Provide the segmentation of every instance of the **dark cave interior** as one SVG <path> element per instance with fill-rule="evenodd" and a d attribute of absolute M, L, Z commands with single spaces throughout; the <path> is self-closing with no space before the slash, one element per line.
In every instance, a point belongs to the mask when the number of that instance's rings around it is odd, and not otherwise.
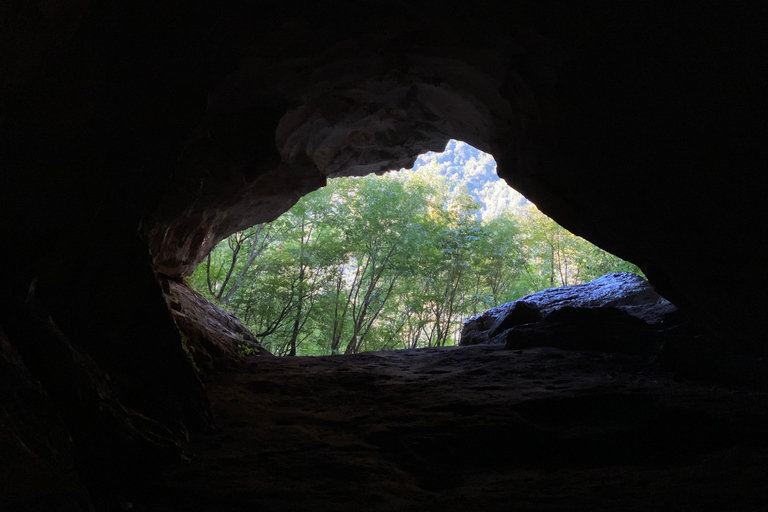
<path fill-rule="evenodd" d="M 228 418 L 225 405 L 237 388 L 254 391 L 247 401 L 283 427 L 302 422 L 270 410 L 302 403 L 304 358 L 284 363 L 254 356 L 230 371 L 198 372 L 191 363 L 167 297 L 216 244 L 234 231 L 275 218 L 330 177 L 365 174 L 410 166 L 421 152 L 441 149 L 453 137 L 494 155 L 500 176 L 567 229 L 640 266 L 658 292 L 678 306 L 698 334 L 679 356 L 674 370 L 694 382 L 648 372 L 632 380 L 611 364 L 535 348 L 512 361 L 515 351 L 487 346 L 458 348 L 423 356 L 422 366 L 454 364 L 454 381 L 424 383 L 424 398 L 432 387 L 471 386 L 463 373 L 480 372 L 476 386 L 518 386 L 502 377 L 504 365 L 521 365 L 509 378 L 538 371 L 551 381 L 564 360 L 596 371 L 561 389 L 552 381 L 551 409 L 516 404 L 517 415 L 552 425 L 560 420 L 552 410 L 601 410 L 628 395 L 628 416 L 597 414 L 571 424 L 595 444 L 592 452 L 566 447 L 567 427 L 557 442 L 503 414 L 482 416 L 465 396 L 398 436 L 381 433 L 389 418 L 366 416 L 361 442 L 416 478 L 421 494 L 393 476 L 371 502 L 363 485 L 347 509 L 406 510 L 431 500 L 441 508 L 519 510 L 685 509 L 690 503 L 756 511 L 766 505 L 761 477 L 766 470 L 764 372 L 745 372 L 737 364 L 762 365 L 766 352 L 762 324 L 767 298 L 756 277 L 768 254 L 756 235 L 767 216 L 761 185 L 765 154 L 765 12 L 668 2 L 543 1 L 477 2 L 219 2 L 112 2 L 60 0 L 33 3 L 9 0 L 0 5 L 0 229 L 4 275 L 0 316 L 2 508 L 6 510 L 119 510 L 132 505 L 124 495 L 157 478 L 144 510 L 175 510 L 168 497 L 190 495 L 179 481 L 214 482 L 195 495 L 198 510 L 224 510 L 215 503 L 233 489 L 226 479 L 249 468 L 204 468 L 205 452 L 247 421 Z M 604 485 L 605 454 L 618 453 L 610 464 L 634 464 L 635 416 L 648 418 L 640 446 L 653 447 L 654 459 L 681 471 L 664 489 L 638 495 L 640 473 L 622 473 L 624 481 Z M 450 463 L 480 468 L 461 496 L 447 492 L 445 482 L 461 485 L 444 471 L 428 476 L 459 438 L 432 436 L 419 425 L 448 418 L 480 421 L 461 426 L 474 450 L 506 454 L 488 462 L 459 449 Z M 372 366 L 367 378 L 349 362 L 325 360 L 305 378 L 319 380 L 343 404 L 344 400 L 322 374 L 322 365 L 345 367 L 352 387 L 403 366 L 396 359 L 376 365 L 360 355 L 359 364 Z M 251 463 L 263 481 L 282 464 L 267 443 L 294 442 L 277 428 Z M 228 509 L 289 510 L 289 485 L 281 496 L 258 500 L 258 488 Z M 325 488 L 295 507 L 345 510 L 324 481 L 305 481 Z M 365 465 L 319 465 L 321 471 L 337 471 L 350 483 Z M 691 407 L 651 408 L 648 393 L 671 404 L 691 399 Z M 343 433 L 339 417 L 304 422 Z M 508 439 L 528 435 L 538 459 Z M 424 407 L 407 393 L 399 415 Z M 504 405 L 486 394 L 481 401 L 496 412 Z M 262 368 L 271 370 L 278 380 L 260 385 Z M 530 487 L 509 487 L 509 480 L 525 476 Z M 702 476 L 688 488 L 683 473 Z M 699 453 L 685 438 L 707 445 Z M 521 450 L 519 462 L 503 463 Z"/>

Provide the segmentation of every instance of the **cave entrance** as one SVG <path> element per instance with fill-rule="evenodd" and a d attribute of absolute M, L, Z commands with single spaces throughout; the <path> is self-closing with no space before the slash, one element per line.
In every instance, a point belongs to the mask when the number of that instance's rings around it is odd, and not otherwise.
<path fill-rule="evenodd" d="M 464 321 L 488 309 L 546 288 L 578 284 L 615 271 L 640 272 L 637 268 L 561 228 L 497 176 L 494 158 L 463 142 L 451 140 L 443 152 L 421 154 L 412 170 L 330 180 L 327 186 L 309 194 L 277 220 L 237 232 L 218 244 L 188 280 L 189 284 L 241 320 L 272 354 L 280 355 L 320 355 L 453 345 L 457 344 Z"/>

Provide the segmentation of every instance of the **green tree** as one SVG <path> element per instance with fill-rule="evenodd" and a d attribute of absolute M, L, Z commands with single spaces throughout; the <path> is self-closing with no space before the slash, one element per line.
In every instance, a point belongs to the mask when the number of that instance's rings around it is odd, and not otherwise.
<path fill-rule="evenodd" d="M 336 191 L 342 200 L 338 212 L 346 211 L 347 215 L 338 215 L 335 220 L 342 234 L 343 246 L 347 258 L 338 265 L 334 273 L 335 279 L 334 297 L 335 301 L 332 340 L 332 352 L 341 350 L 342 339 L 346 340 L 345 353 L 355 353 L 362 350 L 368 337 L 390 298 L 399 280 L 405 276 L 410 276 L 414 271 L 413 263 L 420 244 L 423 240 L 420 220 L 426 211 L 426 198 L 405 188 L 403 181 L 392 175 L 386 175 L 380 178 L 368 177 L 351 180 L 346 188 Z"/>
<path fill-rule="evenodd" d="M 192 285 L 241 319 L 272 352 L 279 355 L 356 353 L 365 350 L 442 346 L 456 342 L 463 322 L 487 309 L 548 287 L 575 284 L 618 270 L 640 272 L 637 267 L 603 251 L 560 227 L 517 194 L 495 185 L 478 189 L 474 182 L 483 166 L 470 159 L 470 172 L 452 174 L 449 178 L 435 163 L 419 170 L 356 178 L 330 180 L 327 186 L 306 196 L 276 221 L 236 233 L 217 246 L 192 277 Z M 483 207 L 475 198 L 479 196 L 487 201 Z"/>

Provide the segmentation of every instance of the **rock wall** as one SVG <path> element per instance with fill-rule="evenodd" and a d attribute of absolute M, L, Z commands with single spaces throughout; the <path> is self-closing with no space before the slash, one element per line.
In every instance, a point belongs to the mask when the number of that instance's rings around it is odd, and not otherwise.
<path fill-rule="evenodd" d="M 272 355 L 242 323 L 234 316 L 215 305 L 183 283 L 162 278 L 161 283 L 169 308 L 182 335 L 185 349 L 199 371 L 212 372 L 231 369 L 241 362 L 245 353 L 268 356 Z"/>
<path fill-rule="evenodd" d="M 4 505 L 12 509 L 18 507 L 55 509 L 59 500 L 78 503 L 85 509 L 89 501 L 88 494 L 75 470 L 73 456 L 73 443 L 55 406 L 40 384 L 31 374 L 5 334 L 0 330 L 0 382 L 3 392 L 0 396 L 0 458 L 4 466 L 14 470 L 4 473 L 3 492 L 2 498 Z"/>

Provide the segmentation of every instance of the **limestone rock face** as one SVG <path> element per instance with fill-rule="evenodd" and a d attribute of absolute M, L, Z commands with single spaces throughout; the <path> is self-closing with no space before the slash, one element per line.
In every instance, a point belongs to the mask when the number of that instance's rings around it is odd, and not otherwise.
<path fill-rule="evenodd" d="M 661 327 L 666 316 L 678 311 L 676 307 L 658 294 L 645 279 L 630 273 L 613 273 L 579 285 L 548 289 L 491 309 L 478 316 L 467 321 L 462 330 L 460 345 L 470 345 L 488 342 L 509 329 L 522 325 L 536 323 L 544 319 L 549 324 L 569 324 L 569 330 L 612 329 L 618 333 L 623 327 L 632 330 L 633 326 L 648 325 Z M 620 313 L 601 313 L 596 311 L 601 309 L 622 311 Z M 638 319 L 640 323 L 634 322 L 631 317 Z M 561 310 L 565 312 L 551 316 Z"/>
<path fill-rule="evenodd" d="M 184 284 L 171 280 L 163 280 L 163 286 L 169 306 L 175 321 L 186 340 L 186 347 L 199 369 L 209 371 L 231 367 L 242 360 L 241 349 L 245 346 L 257 355 L 272 355 L 236 317 L 217 307 L 200 294 L 192 290 Z"/>

